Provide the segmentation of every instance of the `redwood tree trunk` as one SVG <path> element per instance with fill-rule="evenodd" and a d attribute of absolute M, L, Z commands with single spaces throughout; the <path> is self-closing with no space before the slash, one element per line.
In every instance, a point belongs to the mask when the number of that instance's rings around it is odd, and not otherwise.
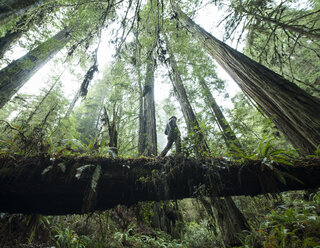
<path fill-rule="evenodd" d="M 302 155 L 313 154 L 320 142 L 320 100 L 310 95 L 294 84 L 272 71 L 225 44 L 214 37 L 192 21 L 177 5 L 174 0 L 172 0 L 172 5 L 178 20 L 199 42 L 204 49 L 226 70 L 244 92 L 255 101 L 258 105 L 271 119 L 274 122 L 278 129 L 282 131 L 286 137 Z"/>
<path fill-rule="evenodd" d="M 145 147 L 145 141 L 146 137 L 145 131 L 145 119 L 144 112 L 143 89 L 142 85 L 140 65 L 137 65 L 138 82 L 139 88 L 139 126 L 138 145 L 138 154 L 141 155 L 144 153 Z"/>
<path fill-rule="evenodd" d="M 219 106 L 212 95 L 208 86 L 204 80 L 200 79 L 199 81 L 201 86 L 203 90 L 203 94 L 206 99 L 209 106 L 215 118 L 217 123 L 221 129 L 222 131 L 223 137 L 227 146 L 231 151 L 232 149 L 232 145 L 236 146 L 237 148 L 241 148 L 240 142 L 239 141 L 236 136 L 231 127 L 225 118 Z"/>
<path fill-rule="evenodd" d="M 238 233 L 242 230 L 248 230 L 249 228 L 248 224 L 244 216 L 236 206 L 234 202 L 231 197 L 225 197 L 225 201 L 218 200 L 214 198 L 211 198 L 211 203 L 213 206 L 216 213 L 216 218 L 218 218 L 218 222 L 220 227 L 221 234 L 227 245 L 234 245 L 239 244 L 239 238 L 235 235 L 230 235 L 230 233 Z M 240 143 L 232 129 L 225 118 L 220 108 L 216 102 L 210 91 L 210 90 L 205 81 L 200 79 L 200 83 L 204 91 L 204 95 L 207 100 L 209 106 L 215 117 L 218 124 L 222 130 L 224 139 L 228 148 L 233 151 L 233 145 L 240 149 L 241 147 Z M 223 212 L 227 212 L 228 214 L 227 219 L 225 215 L 218 213 L 223 213 Z"/>
<path fill-rule="evenodd" d="M 142 100 L 140 103 L 140 127 L 139 134 L 140 132 L 139 139 L 139 153 L 148 156 L 157 156 L 157 144 L 156 123 L 155 112 L 154 89 L 154 78 L 155 64 L 153 56 L 153 51 L 149 52 L 146 69 L 145 83 L 143 92 L 142 96 Z"/>
<path fill-rule="evenodd" d="M 225 245 L 229 247 L 242 244 L 241 243 L 238 236 L 243 230 L 248 230 L 249 226 L 245 218 L 234 203 L 231 197 L 226 197 L 223 199 L 217 198 L 217 192 L 213 189 L 211 199 L 215 212 L 216 219 L 218 223 Z M 179 103 L 182 109 L 189 133 L 196 132 L 195 139 L 196 137 L 195 151 L 199 159 L 204 157 L 210 152 L 206 141 L 202 133 L 198 122 L 192 108 L 187 96 L 181 77 L 179 73 L 177 64 L 173 54 L 171 51 L 167 37 L 166 39 L 166 43 L 169 56 L 169 61 L 172 71 L 172 79 Z M 221 179 L 217 177 L 212 180 L 217 182 Z M 216 186 L 218 189 L 218 184 Z"/>
<path fill-rule="evenodd" d="M 32 76 L 56 54 L 63 48 L 70 39 L 69 31 L 68 29 L 64 29 L 54 36 L 41 44 L 39 46 L 22 57 L 14 61 L 0 71 L 0 108 L 2 108 L 11 98 Z"/>

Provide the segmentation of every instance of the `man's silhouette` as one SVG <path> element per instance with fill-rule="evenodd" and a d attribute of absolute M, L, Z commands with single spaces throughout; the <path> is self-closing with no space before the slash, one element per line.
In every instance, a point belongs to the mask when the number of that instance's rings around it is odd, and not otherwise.
<path fill-rule="evenodd" d="M 166 146 L 160 155 L 162 157 L 166 155 L 169 150 L 172 146 L 175 141 L 176 150 L 176 154 L 180 154 L 181 152 L 181 136 L 180 132 L 176 123 L 177 119 L 175 116 L 173 116 L 169 118 L 169 121 L 166 126 L 165 133 L 167 136 L 168 141 Z"/>

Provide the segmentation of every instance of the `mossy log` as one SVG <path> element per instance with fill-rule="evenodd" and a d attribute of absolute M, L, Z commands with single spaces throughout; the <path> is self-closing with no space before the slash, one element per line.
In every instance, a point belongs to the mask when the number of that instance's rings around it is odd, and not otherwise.
<path fill-rule="evenodd" d="M 214 158 L 200 161 L 195 159 L 177 158 L 152 158 L 122 159 L 79 157 L 71 157 L 55 158 L 43 157 L 15 158 L 1 157 L 0 162 L 0 212 L 19 213 L 38 213 L 52 215 L 57 215 L 81 213 L 110 209 L 118 204 L 131 205 L 141 201 L 156 201 L 194 197 L 198 194 L 210 194 L 214 192 L 219 196 L 254 195 L 292 190 L 300 190 L 320 187 L 320 159 L 311 159 L 292 161 L 293 165 L 281 164 L 275 164 L 271 166 L 256 160 L 249 160 L 241 163 L 229 161 L 222 158 Z"/>

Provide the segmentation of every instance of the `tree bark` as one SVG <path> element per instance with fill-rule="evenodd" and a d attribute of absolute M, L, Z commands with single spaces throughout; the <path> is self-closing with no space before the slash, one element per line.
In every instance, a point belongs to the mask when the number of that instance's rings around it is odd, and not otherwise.
<path fill-rule="evenodd" d="M 188 159 L 155 158 L 125 159 L 120 159 L 80 157 L 63 157 L 59 158 L 39 157 L 17 158 L 1 156 L 0 161 L 0 212 L 21 213 L 29 214 L 36 213 L 51 215 L 86 213 L 97 210 L 106 210 L 120 204 L 129 206 L 140 201 L 155 201 L 186 198 L 195 196 L 201 184 L 209 196 L 213 190 L 219 196 L 242 195 L 254 195 L 279 192 L 290 190 L 299 190 L 320 187 L 320 159 L 310 159 L 295 161 L 290 161 L 295 165 L 275 164 L 273 169 L 265 165 L 260 161 L 249 160 L 243 163 L 238 163 L 220 159 L 208 159 L 204 160 Z M 100 165 L 100 172 L 95 191 L 91 188 L 94 171 Z M 91 166 L 83 171 L 81 176 L 76 176 L 83 166 Z M 213 178 L 219 178 L 219 181 L 213 181 Z M 91 203 L 89 208 L 87 200 Z"/>
<path fill-rule="evenodd" d="M 101 134 L 101 141 L 103 136 L 106 131 L 108 131 L 109 137 L 109 141 L 108 145 L 112 151 L 114 151 L 117 156 L 118 152 L 118 136 L 117 125 L 116 125 L 120 120 L 120 119 L 117 112 L 117 103 L 116 100 L 113 104 L 112 115 L 112 120 L 110 120 L 108 113 L 105 107 L 104 106 L 103 123 L 103 130 Z"/>
<path fill-rule="evenodd" d="M 147 156 L 157 156 L 157 145 L 156 122 L 155 112 L 154 89 L 154 81 L 155 63 L 153 55 L 153 48 L 148 56 L 146 69 L 145 82 L 144 88 L 142 96 L 142 101 L 140 104 L 140 115 L 139 146 L 139 154 Z"/>
<path fill-rule="evenodd" d="M 294 84 L 288 81 L 276 73 L 256 62 L 225 44 L 214 37 L 192 21 L 186 14 L 182 12 L 175 2 L 172 0 L 172 5 L 178 20 L 199 42 L 204 49 L 224 68 L 246 94 L 255 101 L 262 110 L 270 117 L 277 127 L 293 145 L 303 155 L 313 154 L 320 142 L 320 100 L 310 95 Z"/>
<path fill-rule="evenodd" d="M 67 29 L 64 29 L 54 36 L 41 44 L 36 48 L 26 54 L 22 57 L 14 61 L 0 71 L 0 108 L 2 108 L 11 98 L 32 76 L 56 54 L 64 47 L 71 37 L 69 34 L 71 32 Z"/>
<path fill-rule="evenodd" d="M 204 80 L 200 79 L 199 81 L 201 86 L 203 90 L 203 94 L 206 99 L 209 106 L 213 114 L 216 121 L 222 132 L 223 136 L 224 139 L 227 146 L 230 150 L 234 150 L 233 145 L 240 149 L 241 147 L 240 143 L 231 127 L 224 116 L 219 106 L 215 100 L 208 86 Z"/>
<path fill-rule="evenodd" d="M 237 234 L 241 233 L 244 230 L 248 230 L 249 226 L 245 218 L 234 203 L 231 197 L 226 197 L 223 199 L 217 198 L 217 193 L 213 189 L 211 197 L 211 201 L 215 210 L 215 214 L 225 245 L 229 247 L 241 244 Z M 196 154 L 198 158 L 202 158 L 210 154 L 209 148 L 201 130 L 186 93 L 178 68 L 177 63 L 173 54 L 171 51 L 170 45 L 167 37 L 165 37 L 167 48 L 169 55 L 169 62 L 172 69 L 172 73 L 171 77 L 173 82 L 176 94 L 184 115 L 189 133 L 195 133 L 194 138 L 196 141 L 194 145 Z M 213 178 L 213 181 L 217 181 L 220 178 Z"/>
<path fill-rule="evenodd" d="M 139 98 L 139 127 L 138 146 L 138 154 L 141 155 L 144 153 L 146 145 L 145 146 L 146 140 L 146 126 L 144 112 L 144 103 L 143 99 L 141 82 L 139 82 L 140 97 Z"/>

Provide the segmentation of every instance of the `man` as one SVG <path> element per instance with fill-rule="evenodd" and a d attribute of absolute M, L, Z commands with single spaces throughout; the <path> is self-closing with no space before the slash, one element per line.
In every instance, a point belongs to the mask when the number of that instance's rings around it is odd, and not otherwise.
<path fill-rule="evenodd" d="M 169 121 L 166 126 L 165 133 L 168 137 L 167 136 L 168 141 L 166 146 L 162 152 L 160 156 L 163 157 L 164 157 L 172 146 L 175 141 L 176 150 L 176 154 L 180 154 L 181 152 L 181 137 L 180 132 L 176 123 L 177 119 L 175 116 L 173 116 L 169 118 Z"/>

